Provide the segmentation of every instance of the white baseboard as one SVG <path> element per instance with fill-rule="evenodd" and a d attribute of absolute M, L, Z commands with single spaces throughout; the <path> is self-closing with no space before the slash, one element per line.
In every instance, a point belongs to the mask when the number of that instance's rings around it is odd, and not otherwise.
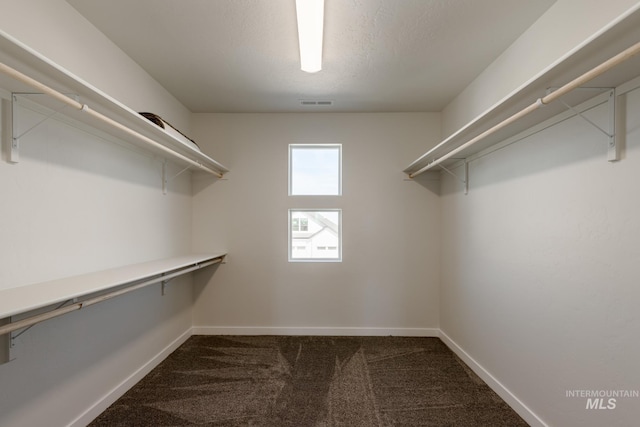
<path fill-rule="evenodd" d="M 71 423 L 70 422 L 69 427 L 83 427 L 87 425 L 97 417 L 143 378 L 189 338 L 192 334 L 192 330 L 189 329 L 181 335 L 121 383 L 107 393 L 99 400 Z"/>
<path fill-rule="evenodd" d="M 532 427 L 550 427 L 542 420 L 490 373 L 483 367 L 464 350 L 447 335 L 444 331 L 440 330 L 439 336 L 441 340 L 491 388 L 497 394 L 519 415 Z"/>
<path fill-rule="evenodd" d="M 198 326 L 194 326 L 192 329 L 192 335 L 298 335 L 321 336 L 384 336 L 429 337 L 439 337 L 439 329 L 435 328 L 373 328 L 351 327 L 258 327 Z"/>

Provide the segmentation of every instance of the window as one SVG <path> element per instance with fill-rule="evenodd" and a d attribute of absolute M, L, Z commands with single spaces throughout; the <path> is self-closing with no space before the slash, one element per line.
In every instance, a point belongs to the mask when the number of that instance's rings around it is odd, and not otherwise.
<path fill-rule="evenodd" d="M 288 253 L 289 261 L 330 261 L 341 262 L 342 258 L 341 247 L 341 209 L 314 210 L 310 209 L 290 209 L 288 223 Z M 338 144 L 290 144 L 289 149 L 289 173 L 288 190 L 290 196 L 340 196 L 342 191 L 341 164 L 342 146 Z"/>
<path fill-rule="evenodd" d="M 292 221 L 292 231 L 308 231 L 308 219 L 306 218 L 293 218 Z"/>
<path fill-rule="evenodd" d="M 341 261 L 341 209 L 314 210 L 298 209 L 290 209 L 289 214 L 289 261 Z M 306 224 L 306 229 L 302 229 L 302 223 Z"/>
<path fill-rule="evenodd" d="M 341 144 L 291 144 L 289 148 L 289 195 L 341 195 Z"/>

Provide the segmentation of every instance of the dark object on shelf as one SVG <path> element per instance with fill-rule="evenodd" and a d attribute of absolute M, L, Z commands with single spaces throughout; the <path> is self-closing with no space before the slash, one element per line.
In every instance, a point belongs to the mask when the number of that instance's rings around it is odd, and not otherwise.
<path fill-rule="evenodd" d="M 199 151 L 201 151 L 197 143 L 185 135 L 169 123 L 156 114 L 147 112 L 140 112 L 139 114 L 146 118 L 172 135 L 182 142 L 186 144 L 191 146 Z"/>

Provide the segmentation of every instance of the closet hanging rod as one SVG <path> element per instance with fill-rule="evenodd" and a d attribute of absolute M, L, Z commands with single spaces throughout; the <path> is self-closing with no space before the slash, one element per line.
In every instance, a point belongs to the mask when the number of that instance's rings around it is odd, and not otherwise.
<path fill-rule="evenodd" d="M 15 322 L 9 323 L 0 327 L 0 336 L 17 330 L 25 328 L 50 319 L 56 317 L 102 302 L 156 283 L 163 282 L 187 273 L 222 262 L 223 256 L 212 260 L 196 264 L 196 265 L 165 275 L 158 276 L 140 283 L 114 291 L 52 310 L 48 312 L 32 316 Z"/>
<path fill-rule="evenodd" d="M 32 78 L 5 64 L 0 61 L 0 72 L 35 89 L 40 92 L 46 94 L 63 103 L 75 109 L 86 113 L 95 118 L 140 140 L 145 143 L 154 147 L 162 151 L 170 156 L 186 162 L 193 166 L 221 178 L 223 177 L 222 173 L 210 168 L 166 147 L 150 138 L 134 130 L 129 128 L 114 120 L 92 109 L 87 105 L 79 102 L 52 88 Z"/>
<path fill-rule="evenodd" d="M 438 165 L 481 140 L 512 123 L 532 112 L 556 100 L 566 94 L 622 63 L 634 56 L 640 52 L 640 41 L 590 70 L 561 87 L 555 91 L 535 101 L 535 102 L 490 128 L 463 144 L 429 163 L 425 166 L 415 172 L 408 174 L 411 179 Z"/>

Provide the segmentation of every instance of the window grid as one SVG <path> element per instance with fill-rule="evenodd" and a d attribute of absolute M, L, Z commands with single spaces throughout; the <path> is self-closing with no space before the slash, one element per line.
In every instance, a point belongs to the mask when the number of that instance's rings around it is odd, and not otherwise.
<path fill-rule="evenodd" d="M 342 214 L 341 209 L 289 209 L 288 222 L 288 257 L 290 262 L 342 262 L 342 226 L 341 222 Z M 289 196 L 312 196 L 316 197 L 331 196 L 342 196 L 342 144 L 289 144 L 288 192 Z"/>
<path fill-rule="evenodd" d="M 341 221 L 342 213 L 341 209 L 289 209 L 289 261 L 293 262 L 298 261 L 306 262 L 323 261 L 342 262 L 341 244 L 342 230 Z M 301 219 L 306 219 L 308 225 L 307 230 L 300 230 Z"/>

